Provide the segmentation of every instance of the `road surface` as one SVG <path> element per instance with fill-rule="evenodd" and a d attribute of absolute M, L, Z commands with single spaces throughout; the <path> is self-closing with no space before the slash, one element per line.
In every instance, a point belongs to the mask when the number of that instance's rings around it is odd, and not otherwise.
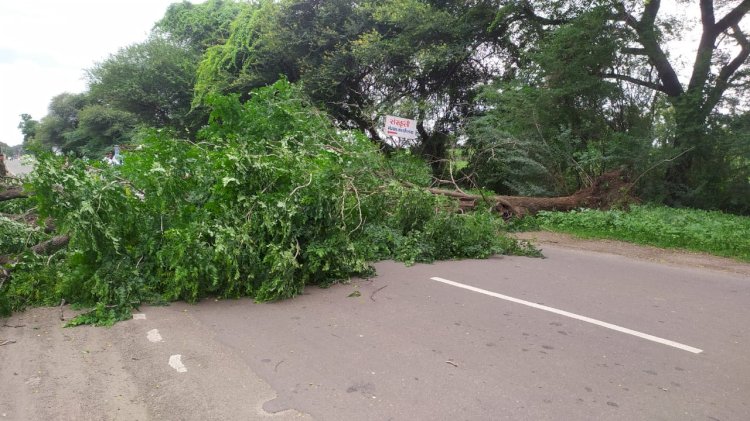
<path fill-rule="evenodd" d="M 546 259 L 503 257 L 408 267 L 390 261 L 377 264 L 378 277 L 322 289 L 311 287 L 297 299 L 261 305 L 247 300 L 208 300 L 196 305 L 176 303 L 166 307 L 144 307 L 130 320 L 108 329 L 88 327 L 61 329 L 60 308 L 34 309 L 5 320 L 0 332 L 0 345 L 0 419 L 220 420 L 263 419 L 389 420 L 750 420 L 750 273 L 671 265 L 623 256 L 545 244 Z M 67 307 L 62 310 L 66 319 L 75 313 Z"/>
<path fill-rule="evenodd" d="M 34 166 L 27 162 L 22 159 L 21 160 L 17 159 L 13 159 L 11 160 L 6 158 L 5 162 L 6 168 L 10 173 L 16 176 L 24 175 L 32 171 Z"/>

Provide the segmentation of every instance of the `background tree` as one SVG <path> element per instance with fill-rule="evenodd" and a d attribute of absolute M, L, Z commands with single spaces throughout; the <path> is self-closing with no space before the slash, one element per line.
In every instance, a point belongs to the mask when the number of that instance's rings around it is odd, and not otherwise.
<path fill-rule="evenodd" d="M 199 57 L 195 51 L 160 37 L 152 37 L 145 42 L 126 47 L 89 70 L 89 93 L 96 103 L 131 113 L 142 123 L 156 127 L 171 127 L 183 132 L 194 133 L 206 120 L 206 115 L 191 115 L 191 106 L 196 65 Z"/>
<path fill-rule="evenodd" d="M 56 147 L 63 151 L 69 151 L 72 147 L 67 143 L 71 140 L 69 135 L 77 128 L 79 123 L 78 112 L 88 104 L 88 98 L 87 94 L 80 94 L 62 93 L 52 98 L 48 110 L 48 114 L 42 118 L 36 130 L 34 140 L 43 146 L 50 147 Z"/>
<path fill-rule="evenodd" d="M 63 93 L 53 98 L 50 105 L 48 113 L 37 126 L 33 137 L 24 142 L 25 147 L 35 143 L 43 147 L 54 148 L 64 153 L 74 153 L 80 156 L 87 156 L 97 158 L 101 157 L 116 144 L 122 144 L 130 142 L 138 124 L 138 119 L 131 113 L 92 101 L 92 96 L 88 93 L 74 94 Z"/>
<path fill-rule="evenodd" d="M 155 24 L 154 32 L 179 43 L 200 53 L 212 46 L 223 44 L 229 37 L 232 23 L 242 10 L 251 7 L 251 3 L 221 0 L 209 0 L 203 3 L 195 4 L 185 1 L 171 4 L 165 13 L 164 17 Z"/>
<path fill-rule="evenodd" d="M 631 169 L 642 170 L 647 169 L 653 140 L 652 124 L 655 119 L 654 95 L 644 88 L 601 78 L 600 74 L 616 65 L 616 53 L 622 40 L 611 35 L 621 30 L 609 20 L 607 9 L 592 9 L 587 13 L 570 19 L 569 23 L 559 26 L 556 30 L 537 34 L 533 46 L 515 61 L 520 64 L 512 80 L 499 80 L 485 87 L 481 98 L 481 114 L 469 118 L 467 145 L 470 153 L 470 172 L 476 173 L 480 185 L 511 194 L 565 194 L 590 185 L 595 178 L 608 171 L 624 166 Z"/>
<path fill-rule="evenodd" d="M 3 142 L 0 142 L 0 152 L 4 154 L 6 158 L 15 156 L 23 151 L 23 147 L 24 146 L 20 145 L 11 146 Z"/>
<path fill-rule="evenodd" d="M 675 66 L 664 45 L 672 33 L 675 22 L 663 13 L 660 0 L 641 2 L 602 0 L 591 4 L 572 1 L 543 2 L 522 0 L 509 3 L 498 15 L 498 22 L 517 29 L 520 35 L 515 40 L 519 48 L 527 47 L 522 41 L 542 39 L 549 33 L 572 30 L 570 26 L 593 14 L 603 16 L 613 29 L 609 34 L 616 46 L 610 66 L 588 74 L 607 80 L 623 81 L 636 86 L 646 88 L 666 98 L 673 111 L 674 133 L 662 146 L 671 150 L 676 156 L 665 174 L 669 199 L 674 204 L 702 204 L 705 194 L 715 189 L 726 180 L 717 179 L 715 169 L 723 160 L 721 155 L 728 152 L 717 148 L 715 137 L 709 134 L 717 109 L 735 89 L 744 89 L 750 75 L 747 67 L 750 48 L 747 30 L 743 22 L 750 10 L 750 0 L 721 2 L 710 0 L 701 0 L 697 6 L 701 17 L 701 35 L 689 79 L 681 81 Z"/>
<path fill-rule="evenodd" d="M 23 136 L 23 143 L 25 144 L 30 141 L 35 137 L 39 122 L 31 117 L 31 115 L 25 113 L 20 115 L 21 121 L 18 126 Z"/>
<path fill-rule="evenodd" d="M 301 82 L 312 99 L 331 113 L 341 127 L 362 129 L 373 139 L 380 140 L 379 116 L 396 111 L 419 121 L 419 149 L 424 156 L 436 162 L 445 157 L 448 144 L 463 116 L 471 112 L 476 86 L 503 72 L 496 43 L 498 34 L 489 29 L 497 9 L 496 1 L 479 1 L 468 7 L 458 1 L 401 0 L 352 2 L 340 0 L 318 1 L 287 0 L 280 2 L 263 2 L 239 15 L 232 27 L 232 32 L 226 43 L 209 49 L 201 65 L 196 90 L 198 102 L 208 92 L 234 92 L 245 94 L 252 88 L 270 83 L 281 74 L 293 82 Z"/>
<path fill-rule="evenodd" d="M 104 156 L 107 152 L 111 152 L 114 145 L 126 144 L 132 141 L 138 122 L 137 117 L 126 111 L 98 104 L 94 104 L 83 108 L 78 113 L 78 125 L 75 130 L 66 134 L 66 151 L 73 151 L 80 155 L 98 158 Z"/>

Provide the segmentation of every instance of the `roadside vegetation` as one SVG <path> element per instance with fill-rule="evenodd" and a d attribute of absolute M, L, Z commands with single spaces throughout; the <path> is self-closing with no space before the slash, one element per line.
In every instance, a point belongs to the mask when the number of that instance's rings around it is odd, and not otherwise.
<path fill-rule="evenodd" d="M 586 238 L 606 238 L 666 248 L 681 249 L 712 254 L 750 262 L 750 218 L 720 212 L 689 209 L 679 209 L 653 205 L 635 205 L 626 210 L 600 210 L 584 209 L 567 212 L 558 212 L 544 211 L 532 216 L 511 222 L 511 229 L 518 231 L 546 230 L 567 233 Z"/>

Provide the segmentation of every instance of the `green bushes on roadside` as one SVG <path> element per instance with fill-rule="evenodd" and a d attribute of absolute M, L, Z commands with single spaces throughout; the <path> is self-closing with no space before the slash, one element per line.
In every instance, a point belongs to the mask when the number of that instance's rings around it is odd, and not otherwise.
<path fill-rule="evenodd" d="M 628 211 L 618 210 L 601 211 L 593 210 L 581 210 L 569 212 L 540 212 L 537 216 L 518 223 L 522 229 L 532 229 L 536 227 L 553 231 L 566 232 L 585 237 L 609 238 L 668 248 L 678 248 L 708 253 L 750 261 L 750 218 L 722 213 L 717 211 L 708 211 L 689 209 L 678 209 L 661 206 L 642 205 L 631 207 Z"/>

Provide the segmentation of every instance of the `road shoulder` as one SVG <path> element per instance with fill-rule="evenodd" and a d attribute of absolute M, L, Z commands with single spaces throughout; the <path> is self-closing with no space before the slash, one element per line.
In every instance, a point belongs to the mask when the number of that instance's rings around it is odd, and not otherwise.
<path fill-rule="evenodd" d="M 527 232 L 515 233 L 514 236 L 519 239 L 528 240 L 543 250 L 545 245 L 552 245 L 560 247 L 604 253 L 625 256 L 631 258 L 645 260 L 673 266 L 698 268 L 738 274 L 750 277 L 750 264 L 727 258 L 720 257 L 707 254 L 680 250 L 672 250 L 649 246 L 644 246 L 626 242 L 606 239 L 589 239 L 579 238 L 569 234 L 546 231 Z"/>

